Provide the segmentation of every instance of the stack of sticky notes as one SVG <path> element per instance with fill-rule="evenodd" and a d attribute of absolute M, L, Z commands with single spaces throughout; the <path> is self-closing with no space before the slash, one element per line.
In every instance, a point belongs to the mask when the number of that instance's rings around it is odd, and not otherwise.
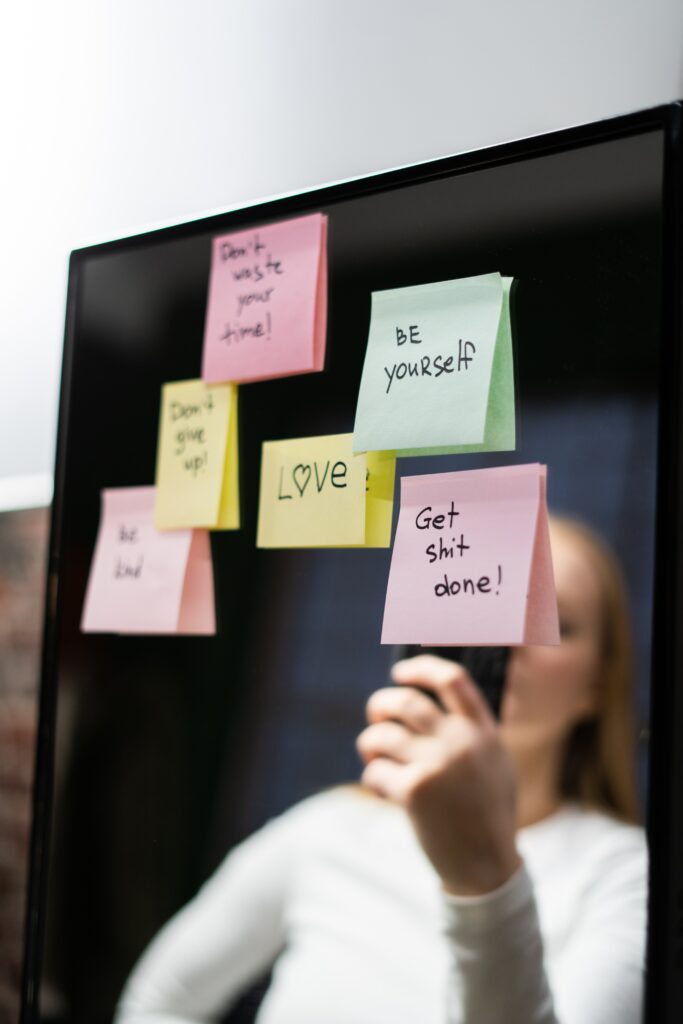
<path fill-rule="evenodd" d="M 247 382 L 323 370 L 325 355 L 327 305 L 327 218 L 321 213 L 306 216 L 214 238 L 203 349 L 202 378 L 208 382 Z"/>
<path fill-rule="evenodd" d="M 258 547 L 386 547 L 390 544 L 395 470 L 394 453 L 376 453 L 353 455 L 351 434 L 267 442 L 263 444 L 257 540 Z"/>
<path fill-rule="evenodd" d="M 482 645 L 559 644 L 558 615 L 551 560 L 546 500 L 546 467 L 534 464 L 407 477 L 401 479 L 400 509 L 388 583 L 382 637 L 382 643 L 437 645 Z"/>
<path fill-rule="evenodd" d="M 353 446 L 355 451 L 393 449 L 399 455 L 507 450 L 515 448 L 515 403 L 512 343 L 509 307 L 510 279 L 493 272 L 486 275 L 394 289 L 373 293 L 368 342 L 357 404 Z"/>
<path fill-rule="evenodd" d="M 215 634 L 213 573 L 208 534 L 203 530 L 183 530 L 160 532 L 154 526 L 155 489 L 151 487 L 109 489 L 102 492 L 100 524 L 88 582 L 81 624 L 83 632 L 166 634 Z"/>
<path fill-rule="evenodd" d="M 189 527 L 204 527 L 214 529 L 234 529 L 239 528 L 237 388 L 230 384 L 207 386 L 201 379 L 165 384 L 162 389 L 157 455 L 155 523 L 158 529 L 175 529 Z"/>

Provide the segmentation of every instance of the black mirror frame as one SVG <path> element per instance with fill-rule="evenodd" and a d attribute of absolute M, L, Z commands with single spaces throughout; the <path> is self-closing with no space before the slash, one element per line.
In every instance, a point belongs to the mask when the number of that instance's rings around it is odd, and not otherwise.
<path fill-rule="evenodd" d="M 260 204 L 259 216 L 291 215 L 334 200 L 570 149 L 660 129 L 664 134 L 662 327 L 659 378 L 659 424 L 652 662 L 652 699 L 648 809 L 650 861 L 645 1024 L 674 1024 L 683 1018 L 683 626 L 683 248 L 683 101 L 646 111 L 355 180 Z M 82 260 L 126 245 L 131 240 L 124 239 L 72 252 L 70 262 L 53 507 L 49 547 L 37 749 L 36 753 L 21 1018 L 26 1024 L 39 1020 L 38 1000 L 45 924 L 52 803 L 57 646 L 64 478 L 75 316 Z M 225 230 L 224 214 L 153 231 L 147 238 L 179 239 L 198 230 Z M 231 226 L 237 228 L 254 213 L 254 206 L 229 213 Z"/>

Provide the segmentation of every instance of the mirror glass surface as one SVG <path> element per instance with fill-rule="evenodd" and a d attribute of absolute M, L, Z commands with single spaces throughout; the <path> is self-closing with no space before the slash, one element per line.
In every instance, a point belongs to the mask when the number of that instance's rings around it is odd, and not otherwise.
<path fill-rule="evenodd" d="M 40 995 L 43 1021 L 110 1021 L 118 995 L 137 958 L 165 922 L 192 897 L 232 848 L 274 816 L 316 792 L 358 780 L 361 766 L 355 748 L 368 696 L 386 681 L 397 652 L 379 643 L 390 550 L 259 551 L 255 546 L 260 448 L 264 440 L 351 431 L 365 349 L 372 291 L 497 271 L 513 278 L 512 317 L 517 377 L 518 449 L 510 454 L 399 459 L 396 476 L 532 461 L 547 463 L 549 507 L 585 521 L 612 545 L 623 567 L 631 606 L 636 669 L 637 777 L 642 806 L 646 786 L 655 500 L 661 288 L 662 133 L 648 132 L 430 179 L 425 170 L 389 188 L 366 181 L 363 191 L 288 200 L 266 217 L 259 209 L 82 253 L 76 261 L 68 422 L 64 446 L 63 526 L 58 621 L 56 749 L 46 944 Z M 317 209 L 329 214 L 329 311 L 325 372 L 244 386 L 240 393 L 241 531 L 211 535 L 219 631 L 214 639 L 83 636 L 78 626 L 104 487 L 151 484 L 154 476 L 161 383 L 199 376 L 212 234 Z M 230 1020 L 251 1019 L 256 996 L 245 996 Z"/>

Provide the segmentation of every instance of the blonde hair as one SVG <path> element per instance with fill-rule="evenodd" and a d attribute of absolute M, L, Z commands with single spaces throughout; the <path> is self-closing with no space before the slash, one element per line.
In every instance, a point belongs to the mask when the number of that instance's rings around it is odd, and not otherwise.
<path fill-rule="evenodd" d="M 623 820 L 634 823 L 640 821 L 640 809 L 635 776 L 636 734 L 633 693 L 634 671 L 630 618 L 626 587 L 622 571 L 615 557 L 606 545 L 589 527 L 571 518 L 552 515 L 551 523 L 578 541 L 589 556 L 599 582 L 601 606 L 601 662 L 597 714 L 575 726 L 567 741 L 559 782 L 560 793 L 566 799 L 571 799 L 613 814 Z"/>

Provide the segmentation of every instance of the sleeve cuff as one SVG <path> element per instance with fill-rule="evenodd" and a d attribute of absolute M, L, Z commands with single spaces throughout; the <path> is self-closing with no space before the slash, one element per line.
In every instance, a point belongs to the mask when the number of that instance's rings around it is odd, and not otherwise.
<path fill-rule="evenodd" d="M 503 924 L 534 905 L 533 885 L 524 863 L 500 888 L 478 896 L 460 896 L 443 892 L 443 904 L 446 929 L 449 935 L 453 938 L 500 928 Z"/>

